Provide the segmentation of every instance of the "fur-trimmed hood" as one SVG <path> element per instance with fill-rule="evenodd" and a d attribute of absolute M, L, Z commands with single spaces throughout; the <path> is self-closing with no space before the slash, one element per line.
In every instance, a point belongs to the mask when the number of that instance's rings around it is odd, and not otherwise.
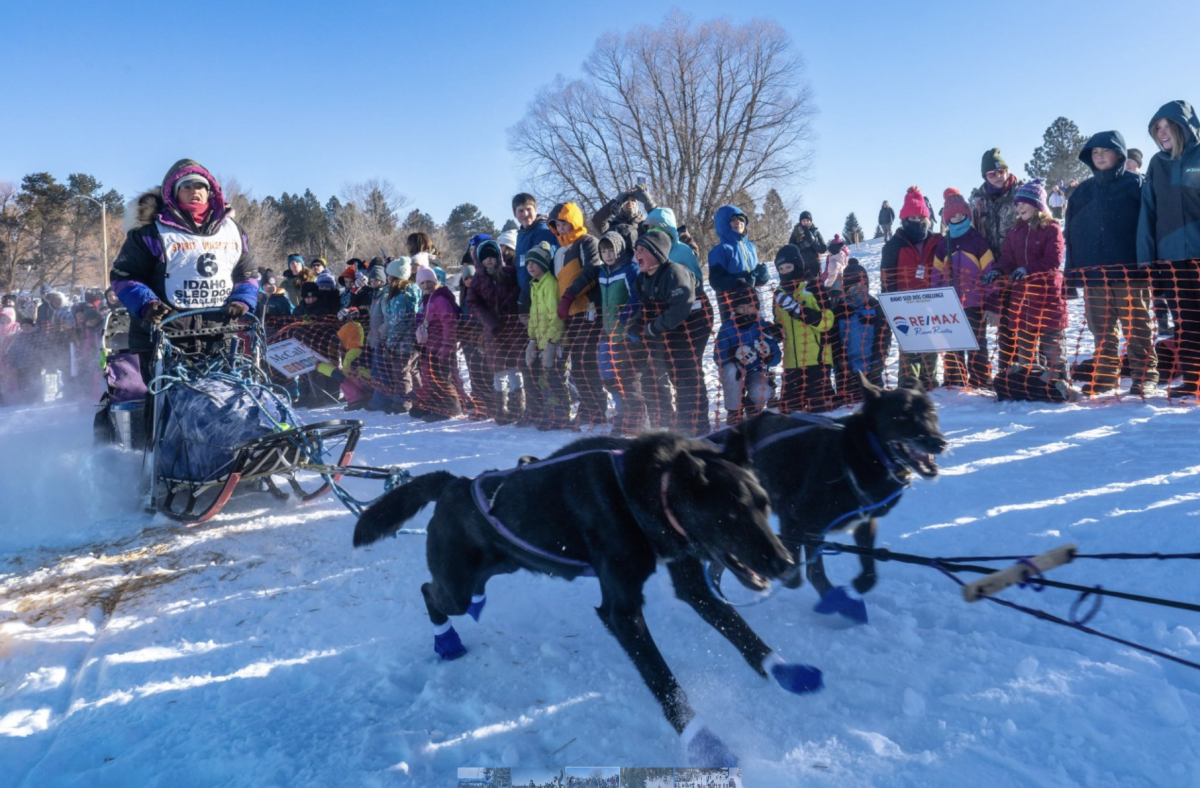
<path fill-rule="evenodd" d="M 223 218 L 232 218 L 233 212 L 228 204 L 217 180 L 208 170 L 194 160 L 182 159 L 171 166 L 164 178 L 162 184 L 148 189 L 127 203 L 123 225 L 127 232 L 157 221 L 191 232 L 196 230 L 191 220 L 179 207 L 174 198 L 174 185 L 187 174 L 200 174 L 210 183 L 210 205 L 212 210 L 204 225 L 215 228 Z"/>

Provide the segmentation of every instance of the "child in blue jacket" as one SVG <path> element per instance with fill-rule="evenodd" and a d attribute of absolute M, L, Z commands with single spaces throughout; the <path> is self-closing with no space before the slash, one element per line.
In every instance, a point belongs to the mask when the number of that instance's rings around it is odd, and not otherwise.
<path fill-rule="evenodd" d="M 760 318 L 756 291 L 749 287 L 727 293 L 732 317 L 723 323 L 716 339 L 714 353 L 720 375 L 727 414 L 726 423 L 731 426 L 739 424 L 744 416 L 751 416 L 761 411 L 776 393 L 771 369 L 782 361 L 781 347 L 765 330 Z"/>
<path fill-rule="evenodd" d="M 767 265 L 759 260 L 756 245 L 745 237 L 749 220 L 744 212 L 731 204 L 719 208 L 714 218 L 714 228 L 720 242 L 710 250 L 708 257 L 710 282 L 717 296 L 719 314 L 722 322 L 728 320 L 730 313 L 728 302 L 728 294 L 749 287 L 764 286 L 768 280 Z"/>

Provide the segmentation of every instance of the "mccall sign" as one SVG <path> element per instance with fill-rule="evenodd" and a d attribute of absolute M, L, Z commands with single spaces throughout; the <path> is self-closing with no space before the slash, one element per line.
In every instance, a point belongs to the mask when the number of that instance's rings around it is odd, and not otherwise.
<path fill-rule="evenodd" d="M 323 357 L 317 354 L 296 339 L 287 339 L 267 346 L 265 357 L 271 366 L 281 374 L 289 378 L 293 378 L 316 369 L 318 362 L 325 361 Z"/>
<path fill-rule="evenodd" d="M 895 338 L 904 352 L 913 353 L 978 350 L 978 346 L 956 293 L 952 287 L 878 294 L 878 299 Z"/>

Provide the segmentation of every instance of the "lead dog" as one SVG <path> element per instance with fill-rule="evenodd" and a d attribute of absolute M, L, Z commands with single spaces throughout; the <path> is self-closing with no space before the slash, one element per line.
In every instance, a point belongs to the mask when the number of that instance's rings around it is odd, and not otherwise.
<path fill-rule="evenodd" d="M 821 598 L 815 610 L 824 613 L 839 613 L 865 623 L 867 610 L 861 600 L 851 598 L 843 587 L 833 588 L 825 572 L 820 546 L 827 534 L 849 531 L 859 548 L 874 548 L 878 519 L 895 507 L 914 475 L 930 480 L 939 474 L 936 458 L 949 445 L 940 430 L 935 404 L 914 379 L 908 379 L 894 390 L 880 389 L 861 377 L 864 401 L 852 415 L 835 419 L 762 413 L 733 428 L 709 437 L 719 445 L 737 434 L 747 442 L 751 464 L 770 497 L 772 508 L 779 517 L 781 539 L 799 561 L 804 550 L 807 577 Z M 851 582 L 858 594 L 866 593 L 876 583 L 875 559 L 869 554 L 860 554 L 861 573 Z M 784 580 L 792 589 L 802 583 L 799 572 Z"/>
<path fill-rule="evenodd" d="M 354 546 L 363 546 L 395 532 L 429 502 L 436 503 L 427 536 L 427 560 L 432 579 L 421 587 L 435 634 L 435 651 L 449 661 L 467 653 L 448 618 L 466 613 L 478 619 L 485 600 L 485 584 L 490 577 L 523 569 L 570 579 L 594 573 L 602 589 L 599 617 L 628 654 L 697 765 L 736 765 L 736 758 L 698 718 L 651 637 L 642 614 L 644 585 L 660 561 L 666 563 L 677 595 L 739 650 L 755 671 L 794 693 L 816 690 L 822 681 L 818 669 L 787 663 L 767 646 L 732 607 L 712 597 L 706 586 L 702 561 L 715 561 L 748 587 L 759 591 L 794 568 L 790 554 L 771 530 L 767 496 L 752 472 L 738 464 L 746 460 L 744 439 L 731 435 L 723 450 L 708 443 L 663 433 L 647 433 L 631 441 L 583 438 L 545 459 L 468 480 L 443 471 L 425 474 L 391 491 L 362 514 L 354 531 Z"/>

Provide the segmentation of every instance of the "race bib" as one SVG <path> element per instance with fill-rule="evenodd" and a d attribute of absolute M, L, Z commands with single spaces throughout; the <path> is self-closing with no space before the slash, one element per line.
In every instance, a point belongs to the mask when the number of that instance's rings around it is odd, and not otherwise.
<path fill-rule="evenodd" d="M 194 235 L 159 223 L 158 228 L 164 247 L 165 276 L 164 289 L 167 302 L 175 309 L 182 310 L 222 306 L 233 288 L 233 271 L 243 252 L 241 233 L 234 221 L 224 220 L 214 235 L 205 236 Z"/>

